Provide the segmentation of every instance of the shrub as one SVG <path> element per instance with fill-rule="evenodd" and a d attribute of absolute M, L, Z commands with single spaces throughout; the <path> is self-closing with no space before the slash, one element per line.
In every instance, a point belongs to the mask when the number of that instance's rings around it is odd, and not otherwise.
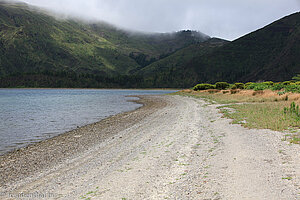
<path fill-rule="evenodd" d="M 294 83 L 297 85 L 300 85 L 300 81 L 298 81 Z"/>
<path fill-rule="evenodd" d="M 237 88 L 234 89 L 244 89 L 245 87 L 244 83 L 236 83 L 233 85 Z M 232 87 L 232 89 L 233 89 L 233 88 Z"/>
<path fill-rule="evenodd" d="M 258 83 L 254 86 L 253 90 L 255 91 L 264 90 L 269 88 L 269 86 L 262 83 Z"/>
<path fill-rule="evenodd" d="M 300 86 L 295 84 L 289 84 L 291 85 L 286 85 L 284 88 L 285 91 L 287 92 L 300 93 Z"/>
<path fill-rule="evenodd" d="M 201 90 L 215 89 L 215 86 L 210 84 L 198 84 L 192 89 L 196 91 Z"/>
<path fill-rule="evenodd" d="M 273 86 L 274 84 L 274 82 L 270 81 L 267 81 L 265 82 L 262 83 L 269 86 Z"/>
<path fill-rule="evenodd" d="M 251 85 L 252 84 L 254 83 L 252 82 L 247 82 L 244 86 L 247 90 L 247 87 Z"/>
<path fill-rule="evenodd" d="M 299 81 L 300 83 L 300 74 L 297 75 L 291 79 L 295 80 L 293 81 Z"/>
<path fill-rule="evenodd" d="M 229 88 L 232 89 L 237 89 L 237 86 L 235 85 L 233 85 Z"/>
<path fill-rule="evenodd" d="M 272 88 L 273 92 L 275 90 L 280 90 L 284 88 L 285 86 L 281 83 L 275 83 Z"/>
<path fill-rule="evenodd" d="M 225 89 L 229 88 L 230 84 L 226 82 L 218 82 L 214 85 L 216 85 L 216 89 L 224 90 Z"/>
<path fill-rule="evenodd" d="M 281 83 L 284 85 L 290 85 L 291 83 L 291 81 L 285 81 Z"/>
<path fill-rule="evenodd" d="M 246 89 L 251 89 L 249 90 L 256 88 L 254 87 L 258 84 L 254 83 L 250 83 L 252 84 L 248 84 L 246 87 Z"/>

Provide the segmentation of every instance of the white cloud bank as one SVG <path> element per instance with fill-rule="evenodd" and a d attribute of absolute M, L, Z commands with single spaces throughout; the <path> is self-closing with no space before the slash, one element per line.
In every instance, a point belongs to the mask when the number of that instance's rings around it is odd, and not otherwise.
<path fill-rule="evenodd" d="M 154 32 L 168 32 L 186 29 L 198 30 L 208 35 L 222 38 L 232 40 L 266 25 L 282 17 L 298 11 L 300 11 L 300 0 L 20 0 L 30 4 L 46 8 L 68 16 L 75 16 L 80 18 L 105 21 L 121 27 L 139 31 Z"/>

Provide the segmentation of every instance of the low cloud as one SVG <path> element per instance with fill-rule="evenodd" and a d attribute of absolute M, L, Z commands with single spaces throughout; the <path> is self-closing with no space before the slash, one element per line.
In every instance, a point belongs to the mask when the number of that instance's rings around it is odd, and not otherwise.
<path fill-rule="evenodd" d="M 243 1 L 239 0 L 228 0 L 224 1 L 216 0 L 145 0 L 50 0 L 24 0 L 24 2 L 49 9 L 68 17 L 77 17 L 89 20 L 101 20 L 111 23 L 120 27 L 139 31 L 152 32 L 168 32 L 186 29 L 198 30 L 208 35 L 232 40 L 266 25 L 282 17 L 300 10 L 300 5 L 299 0 L 247 0 Z"/>

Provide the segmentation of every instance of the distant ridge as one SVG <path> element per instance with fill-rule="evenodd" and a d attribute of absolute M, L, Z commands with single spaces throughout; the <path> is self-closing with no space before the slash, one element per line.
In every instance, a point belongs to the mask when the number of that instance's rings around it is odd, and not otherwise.
<path fill-rule="evenodd" d="M 75 19 L 59 20 L 36 8 L 23 3 L 7 3 L 0 0 L 0 87 L 9 87 L 21 86 L 30 87 L 112 87 L 137 87 L 137 84 L 133 83 L 136 77 L 123 77 L 129 76 L 132 72 L 142 68 L 149 64 L 178 50 L 189 45 L 205 41 L 210 37 L 206 35 L 195 31 L 181 31 L 172 33 L 156 34 L 152 34 L 134 33 L 119 29 L 111 25 L 104 23 L 98 23 L 88 24 Z M 130 84 L 125 82 L 128 78 L 132 79 Z"/>
<path fill-rule="evenodd" d="M 175 64 L 171 62 L 167 63 L 163 60 L 175 60 L 178 56 L 178 52 L 145 68 L 140 74 L 145 74 L 149 82 L 153 86 L 157 85 L 156 81 L 159 76 L 160 80 L 169 80 L 168 84 L 174 87 L 184 82 L 183 87 L 190 87 L 200 82 L 205 82 L 214 83 L 218 81 L 223 81 L 234 82 L 238 81 L 242 82 L 267 80 L 280 81 L 289 80 L 297 74 L 300 74 L 300 12 L 282 18 L 263 28 L 242 37 L 230 43 L 222 42 L 220 46 L 205 52 L 191 51 L 187 48 L 180 50 L 180 54 L 188 54 L 189 58 Z M 163 70 L 157 71 L 156 67 Z M 162 81 L 159 85 L 165 83 Z M 186 76 L 182 77 L 183 73 Z"/>
<path fill-rule="evenodd" d="M 214 83 L 218 81 L 239 82 L 270 80 L 277 81 L 288 80 L 300 72 L 300 13 L 295 13 L 278 20 L 263 28 L 253 32 L 231 42 L 217 38 L 212 38 L 200 32 L 188 30 L 184 30 L 172 33 L 158 33 L 152 34 L 136 33 L 120 29 L 104 22 L 94 23 L 88 23 L 73 19 L 58 19 L 47 13 L 36 8 L 23 3 L 6 3 L 0 0 L 0 87 L 58 87 L 109 88 L 113 87 L 122 88 L 136 88 L 163 87 L 182 88 L 191 87 L 200 82 Z"/>

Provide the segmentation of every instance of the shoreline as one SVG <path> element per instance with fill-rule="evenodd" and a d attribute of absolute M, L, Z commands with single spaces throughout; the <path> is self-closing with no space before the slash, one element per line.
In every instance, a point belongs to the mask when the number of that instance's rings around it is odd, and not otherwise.
<path fill-rule="evenodd" d="M 91 126 L 100 122 L 103 120 L 108 119 L 115 116 L 123 114 L 132 112 L 137 110 L 141 108 L 146 105 L 142 102 L 142 97 L 140 97 L 144 95 L 128 95 L 124 97 L 127 97 L 140 98 L 136 100 L 127 100 L 127 102 L 133 102 L 141 106 L 137 108 L 132 110 L 119 113 L 108 116 L 95 122 L 90 123 L 80 126 L 78 126 L 75 128 L 68 130 L 62 132 L 57 135 L 51 136 L 53 137 L 43 139 L 32 143 L 29 143 L 23 146 L 14 148 L 14 149 L 7 151 L 2 154 L 0 154 L 0 160 L 1 162 L 1 157 L 5 156 L 6 154 L 10 154 L 22 150 L 20 149 L 24 149 L 32 145 L 35 145 L 44 141 L 50 140 L 51 139 L 62 135 L 67 133 L 76 131 L 76 130 L 87 126 Z M 1 87 L 0 89 L 1 91 Z M 145 96 L 147 96 L 146 94 Z M 150 94 L 149 96 L 151 96 Z M 0 166 L 1 168 L 1 164 Z"/>
<path fill-rule="evenodd" d="M 282 140 L 283 133 L 264 129 L 248 129 L 236 124 L 231 124 L 232 120 L 223 117 L 218 108 L 218 104 L 211 104 L 201 99 L 171 95 L 162 95 L 158 96 L 142 96 L 141 102 L 146 105 L 134 111 L 112 117 L 90 126 L 82 127 L 58 137 L 51 144 L 51 140 L 46 142 L 38 148 L 26 151 L 28 155 L 20 153 L 19 157 L 10 157 L 5 163 L 0 161 L 0 196 L 17 196 L 21 194 L 29 195 L 33 192 L 52 195 L 54 199 L 150 199 L 299 199 L 299 185 L 300 181 L 299 166 L 299 146 Z"/>
<path fill-rule="evenodd" d="M 155 96 L 147 95 L 133 95 L 129 97 L 136 97 L 140 99 L 136 100 L 127 100 L 142 105 L 142 106 L 134 110 L 125 112 L 110 116 L 94 123 L 88 124 L 60 134 L 56 136 L 16 149 L 0 155 L 0 188 L 10 183 L 18 181 L 31 176 L 40 172 L 40 171 L 48 169 L 63 161 L 82 153 L 108 139 L 113 137 L 121 130 L 131 126 L 143 118 L 142 116 L 147 116 L 164 106 L 164 102 L 158 102 Z"/>
<path fill-rule="evenodd" d="M 11 89 L 22 90 L 38 90 L 42 89 L 49 90 L 59 90 L 57 89 L 66 90 L 174 90 L 179 91 L 184 89 L 172 88 L 0 88 L 0 90 Z"/>

